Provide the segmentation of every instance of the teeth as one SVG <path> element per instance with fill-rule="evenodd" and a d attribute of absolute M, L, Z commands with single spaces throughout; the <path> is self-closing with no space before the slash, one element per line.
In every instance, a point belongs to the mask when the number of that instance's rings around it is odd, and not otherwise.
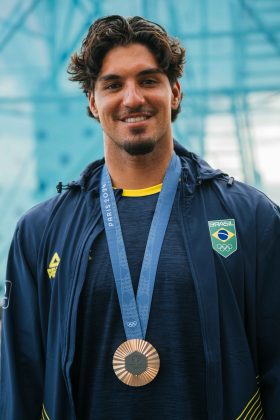
<path fill-rule="evenodd" d="M 132 123 L 146 120 L 147 119 L 149 118 L 146 116 L 142 116 L 140 117 L 133 117 L 127 118 L 126 117 L 125 122 L 130 123 Z"/>

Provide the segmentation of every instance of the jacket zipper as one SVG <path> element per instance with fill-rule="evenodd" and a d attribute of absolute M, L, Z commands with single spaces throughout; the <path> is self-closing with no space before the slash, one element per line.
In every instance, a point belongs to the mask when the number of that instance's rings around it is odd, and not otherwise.
<path fill-rule="evenodd" d="M 79 251 L 75 267 L 74 276 L 74 280 L 70 294 L 69 301 L 69 308 L 67 316 L 66 324 L 65 341 L 65 347 L 63 361 L 63 372 L 65 377 L 67 390 L 70 400 L 73 411 L 73 420 L 76 419 L 75 408 L 72 393 L 71 384 L 71 380 L 68 376 L 67 367 L 66 367 L 70 344 L 70 331 L 73 308 L 72 306 L 76 288 L 78 281 L 78 277 L 80 278 L 82 275 L 85 279 L 86 264 L 81 268 L 80 263 L 84 254 L 88 254 L 90 247 L 95 239 L 101 232 L 104 229 L 101 227 L 96 231 L 94 235 L 92 235 L 95 229 L 99 222 L 102 218 L 101 209 L 96 212 L 96 213 L 92 218 L 91 222 L 89 222 L 90 228 L 86 233 L 81 245 Z M 118 202 L 121 197 L 120 191 L 116 196 L 116 202 Z M 88 249 L 84 248 L 89 241 Z"/>
<path fill-rule="evenodd" d="M 185 224 L 184 222 L 183 211 L 182 206 L 179 206 L 180 218 L 181 223 L 182 227 L 182 233 L 185 246 L 189 261 L 190 261 L 190 266 L 194 283 L 196 292 L 196 296 L 198 304 L 200 317 L 201 329 L 202 334 L 203 344 L 207 343 L 205 331 L 205 325 L 203 317 L 201 314 L 201 302 L 200 297 L 198 292 L 196 275 L 193 269 L 191 255 L 189 249 L 188 241 L 187 237 Z M 184 189 L 186 188 L 182 183 L 181 192 L 182 190 L 183 200 L 183 206 L 186 206 L 185 199 L 185 193 Z M 205 349 L 205 353 L 206 363 L 207 361 L 207 345 Z"/>
<path fill-rule="evenodd" d="M 86 263 L 82 268 L 81 262 L 83 255 L 87 254 L 86 244 L 89 243 L 88 248 L 89 252 L 91 244 L 97 236 L 101 231 L 102 229 L 98 230 L 93 236 L 92 234 L 96 227 L 98 223 L 100 218 L 97 216 L 94 221 L 93 217 L 89 223 L 90 227 L 86 232 L 82 242 L 80 246 L 76 262 L 73 279 L 74 279 L 70 294 L 68 306 L 68 311 L 67 315 L 66 324 L 64 344 L 63 361 L 62 363 L 64 376 L 66 381 L 66 386 L 69 397 L 73 411 L 73 419 L 76 419 L 75 410 L 75 406 L 74 404 L 70 380 L 67 369 L 67 360 L 71 344 L 70 341 L 70 330 L 73 312 L 73 302 L 77 285 L 82 276 L 84 276 L 86 269 Z"/>
<path fill-rule="evenodd" d="M 195 271 L 193 267 L 193 261 L 191 257 L 190 249 L 189 248 L 188 235 L 184 220 L 183 212 L 183 208 L 186 208 L 187 204 L 186 203 L 186 194 L 185 189 L 184 170 L 183 173 L 183 182 L 181 187 L 182 199 L 182 206 L 179 206 L 180 219 L 182 227 L 182 233 L 183 239 L 190 264 L 190 267 L 192 275 L 196 293 L 197 302 L 198 306 L 202 337 L 204 350 L 205 360 L 206 375 L 210 374 L 208 372 L 207 374 L 209 363 L 211 363 L 210 356 L 208 349 L 208 341 L 206 336 L 205 325 L 205 320 L 204 315 L 202 309 L 202 304 L 198 284 L 197 277 Z M 207 385 L 207 378 L 206 381 L 206 387 L 205 391 L 207 396 L 209 392 Z M 193 194 L 194 192 L 190 193 Z"/>

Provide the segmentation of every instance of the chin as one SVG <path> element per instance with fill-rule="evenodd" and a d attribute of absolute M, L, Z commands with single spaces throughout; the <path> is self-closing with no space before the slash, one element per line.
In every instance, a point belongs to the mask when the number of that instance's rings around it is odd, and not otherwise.
<path fill-rule="evenodd" d="M 126 152 L 132 156 L 143 155 L 151 153 L 154 150 L 156 143 L 154 140 L 148 140 L 146 141 L 127 141 L 123 143 L 123 148 Z"/>

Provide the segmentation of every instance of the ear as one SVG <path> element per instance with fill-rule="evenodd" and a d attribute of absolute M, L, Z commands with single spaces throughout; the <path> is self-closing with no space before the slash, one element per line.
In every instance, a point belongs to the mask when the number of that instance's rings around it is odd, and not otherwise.
<path fill-rule="evenodd" d="M 181 89 L 180 85 L 178 81 L 176 81 L 171 88 L 172 89 L 172 93 L 171 108 L 175 110 L 179 107 L 181 99 Z"/>
<path fill-rule="evenodd" d="M 98 110 L 95 101 L 94 92 L 89 92 L 88 96 L 89 106 L 90 109 L 94 117 L 97 119 L 99 118 Z"/>

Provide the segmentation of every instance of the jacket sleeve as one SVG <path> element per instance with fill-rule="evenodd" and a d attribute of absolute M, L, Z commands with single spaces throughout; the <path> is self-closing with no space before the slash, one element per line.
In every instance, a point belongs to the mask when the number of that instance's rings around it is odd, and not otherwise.
<path fill-rule="evenodd" d="M 267 207 L 261 211 L 262 227 L 258 233 L 259 237 L 258 264 L 257 268 L 258 272 L 258 299 L 257 303 L 258 319 L 257 329 L 258 339 L 258 353 L 260 372 L 260 380 L 262 400 L 266 419 L 275 420 L 280 418 L 280 215 L 279 208 L 271 202 Z"/>
<path fill-rule="evenodd" d="M 1 349 L 1 378 L 0 401 L 0 420 L 37 420 L 41 418 L 43 385 L 43 373 L 44 367 L 40 323 L 40 316 L 37 295 L 36 262 L 33 240 L 29 238 L 23 224 L 18 224 L 11 246 L 8 259 L 6 287 L 6 297 L 4 301 Z"/>

